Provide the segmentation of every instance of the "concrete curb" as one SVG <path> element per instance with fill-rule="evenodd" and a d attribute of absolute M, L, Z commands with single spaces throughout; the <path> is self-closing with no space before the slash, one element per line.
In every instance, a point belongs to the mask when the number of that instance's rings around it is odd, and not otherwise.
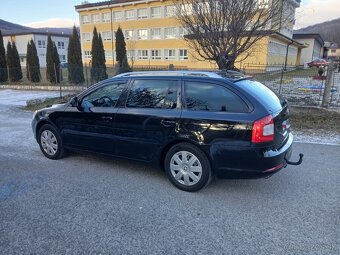
<path fill-rule="evenodd" d="M 32 85 L 0 85 L 0 89 L 5 89 L 24 90 L 33 90 L 52 91 L 58 91 L 60 90 L 60 86 L 56 85 Z M 69 85 L 71 86 L 61 86 L 61 91 L 82 91 L 86 89 L 88 87 L 84 86 L 75 86 Z"/>

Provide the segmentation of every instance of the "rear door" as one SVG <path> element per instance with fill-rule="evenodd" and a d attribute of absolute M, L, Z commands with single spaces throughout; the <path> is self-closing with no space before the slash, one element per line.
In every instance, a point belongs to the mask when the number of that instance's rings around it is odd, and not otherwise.
<path fill-rule="evenodd" d="M 227 161 L 230 168 L 238 168 L 243 161 L 242 147 L 249 147 L 251 136 L 251 121 L 249 121 L 249 108 L 245 101 L 234 91 L 216 82 L 186 79 L 183 83 L 184 103 L 180 125 L 180 135 L 185 139 L 193 140 L 211 155 L 215 167 L 226 165 Z"/>
<path fill-rule="evenodd" d="M 129 92 L 127 95 L 126 104 L 118 109 L 115 120 L 116 148 L 116 154 L 119 156 L 137 159 L 139 160 L 150 161 L 158 154 L 163 145 L 170 139 L 175 136 L 177 126 L 181 113 L 179 94 L 179 78 L 137 78 L 131 81 Z"/>

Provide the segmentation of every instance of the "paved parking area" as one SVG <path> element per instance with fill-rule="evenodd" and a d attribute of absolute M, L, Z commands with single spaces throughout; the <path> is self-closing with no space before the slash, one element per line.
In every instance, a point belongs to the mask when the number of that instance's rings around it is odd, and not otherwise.
<path fill-rule="evenodd" d="M 295 152 L 305 152 L 305 162 L 300 166 L 287 168 L 269 179 L 247 180 L 213 180 L 209 187 L 197 193 L 185 193 L 175 188 L 167 181 L 164 173 L 147 165 L 124 160 L 110 159 L 89 155 L 72 154 L 60 161 L 52 161 L 44 158 L 32 136 L 30 124 L 32 113 L 23 111 L 11 106 L 0 105 L 0 254 L 7 254 L 268 254 L 339 254 L 340 220 L 340 146 L 333 146 L 297 143 L 294 148 Z"/>

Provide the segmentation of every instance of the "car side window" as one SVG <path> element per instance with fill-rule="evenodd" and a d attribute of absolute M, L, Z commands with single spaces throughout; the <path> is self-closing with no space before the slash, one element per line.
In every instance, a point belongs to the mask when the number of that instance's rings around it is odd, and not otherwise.
<path fill-rule="evenodd" d="M 114 83 L 101 87 L 83 98 L 82 103 L 82 107 L 86 109 L 86 108 L 97 107 L 115 107 L 120 96 L 125 86 L 125 83 Z"/>
<path fill-rule="evenodd" d="M 177 93 L 178 81 L 174 80 L 146 80 L 135 80 L 130 90 L 127 101 L 126 107 L 133 108 L 148 108 L 169 109 L 173 109 L 177 107 Z"/>
<path fill-rule="evenodd" d="M 210 83 L 194 82 L 189 81 L 185 83 L 185 96 L 186 106 L 188 110 L 193 111 L 200 111 L 223 112 L 231 112 L 238 113 L 247 112 L 248 108 L 244 101 L 237 95 L 233 92 L 226 88 L 222 86 Z"/>

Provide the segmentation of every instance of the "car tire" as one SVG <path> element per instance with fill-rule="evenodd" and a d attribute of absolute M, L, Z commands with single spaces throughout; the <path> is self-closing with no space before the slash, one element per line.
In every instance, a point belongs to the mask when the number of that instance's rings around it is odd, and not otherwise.
<path fill-rule="evenodd" d="M 165 171 L 168 178 L 174 186 L 184 191 L 190 192 L 194 192 L 200 190 L 209 184 L 212 177 L 212 173 L 210 163 L 207 157 L 200 149 L 193 145 L 188 143 L 179 143 L 170 148 L 166 155 L 165 159 L 164 164 Z"/>
<path fill-rule="evenodd" d="M 64 155 L 64 150 L 62 140 L 58 131 L 56 128 L 49 124 L 44 124 L 40 129 L 38 133 L 37 140 L 38 138 L 38 143 L 43 154 L 48 158 L 54 160 L 62 158 Z"/>

